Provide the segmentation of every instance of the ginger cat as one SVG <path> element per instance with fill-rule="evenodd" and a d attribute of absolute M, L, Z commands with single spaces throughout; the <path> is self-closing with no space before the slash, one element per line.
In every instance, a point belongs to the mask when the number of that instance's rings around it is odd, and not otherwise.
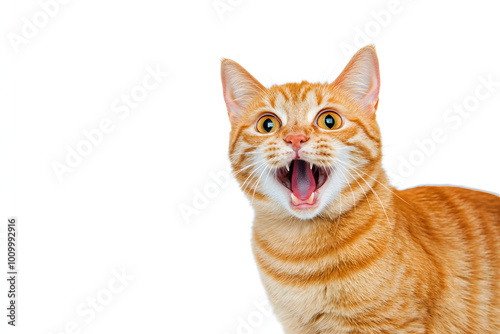
<path fill-rule="evenodd" d="M 381 164 L 381 139 L 376 117 L 380 84 L 378 62 L 374 46 L 367 46 L 357 52 L 337 79 L 331 84 L 301 82 L 273 86 L 267 89 L 237 63 L 229 59 L 222 60 L 222 79 L 224 96 L 232 128 L 229 149 L 234 175 L 254 207 L 253 248 L 263 283 L 273 307 L 287 334 L 372 333 L 500 333 L 500 198 L 488 193 L 454 187 L 419 187 L 400 191 L 390 185 Z"/>

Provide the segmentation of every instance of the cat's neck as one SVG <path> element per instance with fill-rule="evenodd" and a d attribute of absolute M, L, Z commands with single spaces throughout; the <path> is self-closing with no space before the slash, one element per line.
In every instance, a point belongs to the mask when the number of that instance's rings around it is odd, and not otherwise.
<path fill-rule="evenodd" d="M 364 249 L 364 256 L 377 252 L 391 240 L 392 236 L 394 210 L 393 212 L 394 190 L 389 184 L 383 171 L 374 177 L 365 177 L 365 183 L 361 183 L 356 187 L 349 188 L 326 209 L 321 215 L 309 220 L 305 220 L 290 216 L 264 205 L 255 206 L 254 237 L 255 245 L 272 253 L 279 254 L 291 259 L 310 259 L 328 253 L 336 253 L 340 256 L 354 248 Z M 376 245 L 372 240 L 377 240 Z"/>

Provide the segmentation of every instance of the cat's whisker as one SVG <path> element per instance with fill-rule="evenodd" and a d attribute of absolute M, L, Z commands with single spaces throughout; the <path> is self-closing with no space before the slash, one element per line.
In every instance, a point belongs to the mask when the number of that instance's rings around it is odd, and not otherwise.
<path fill-rule="evenodd" d="M 270 167 L 266 176 L 266 178 L 268 178 L 271 171 L 276 170 L 276 168 Z"/>
<path fill-rule="evenodd" d="M 261 152 L 244 152 L 237 154 L 228 156 L 231 163 L 237 163 L 236 158 L 239 157 L 244 157 L 251 158 L 256 156 L 259 154 L 261 154 Z M 240 158 L 240 160 L 245 160 L 242 158 Z"/>
<path fill-rule="evenodd" d="M 351 194 L 353 199 L 353 202 L 354 210 L 356 210 L 356 200 L 355 195 L 351 186 L 351 185 L 346 176 L 340 169 L 339 171 L 342 175 L 346 181 L 346 182 L 348 185 L 350 189 Z"/>
<path fill-rule="evenodd" d="M 373 210 L 371 204 L 371 203 L 369 200 L 366 192 L 362 185 L 358 182 L 357 178 L 354 177 L 354 175 L 352 175 L 346 167 L 344 167 L 341 161 L 338 161 L 338 163 L 341 163 L 338 166 L 344 169 L 352 178 L 359 186 L 360 188 L 363 192 L 368 204 L 371 211 Z"/>
<path fill-rule="evenodd" d="M 259 171 L 261 167 L 266 163 L 261 161 L 257 168 L 254 169 L 246 179 L 244 183 L 241 186 L 242 191 L 245 192 L 249 184 L 249 183 L 246 182 L 251 178 L 253 174 Z M 246 187 L 245 185 L 246 183 Z"/>
<path fill-rule="evenodd" d="M 340 218 L 342 214 L 342 200 L 340 195 L 339 200 L 339 204 L 340 204 L 338 208 L 337 223 L 335 224 L 333 236 L 334 234 L 335 238 L 336 240 L 338 236 L 338 231 L 340 227 Z M 330 166 L 327 166 L 330 172 L 331 173 L 335 173 L 335 171 L 336 171 L 334 166 L 328 165 Z"/>
<path fill-rule="evenodd" d="M 254 151 L 245 152 L 241 152 L 233 153 L 228 155 L 229 157 L 238 156 L 247 155 L 251 155 L 260 154 L 261 152 L 256 150 Z"/>
<path fill-rule="evenodd" d="M 383 183 L 379 181 L 375 178 L 368 174 L 354 167 L 352 167 L 358 170 L 360 172 L 369 177 L 381 185 L 388 190 L 394 195 L 400 199 L 407 204 L 411 206 L 411 204 L 410 204 L 398 195 L 384 184 Z"/>
<path fill-rule="evenodd" d="M 340 218 L 342 214 L 342 197 L 340 193 L 339 198 L 339 213 L 337 219 L 337 230 L 338 228 L 338 227 L 340 223 Z"/>
<path fill-rule="evenodd" d="M 359 186 L 360 188 L 363 192 L 368 204 L 371 211 L 373 210 L 370 202 L 366 192 L 364 188 L 358 181 L 356 177 L 349 171 L 347 167 L 343 166 L 343 163 L 340 161 L 338 161 L 339 165 L 338 166 L 344 169 L 353 179 Z M 353 167 L 351 166 L 350 166 L 348 167 Z"/>
<path fill-rule="evenodd" d="M 264 169 L 263 170 L 259 176 L 259 177 L 255 185 L 254 186 L 254 190 L 252 195 L 252 199 L 251 201 L 253 205 L 253 202 L 255 194 L 257 188 L 260 183 L 260 180 L 264 172 L 265 172 L 268 167 L 267 165 L 264 165 Z"/>
<path fill-rule="evenodd" d="M 250 179 L 246 186 L 243 190 L 244 191 L 248 190 L 251 191 L 253 187 L 254 191 L 257 188 L 258 184 L 255 179 L 259 173 L 260 172 L 262 176 L 262 174 L 268 167 L 267 162 L 263 161 L 260 165 L 255 168 L 255 169 L 250 175 L 252 178 L 254 182 L 252 183 Z"/>
<path fill-rule="evenodd" d="M 250 168 L 256 165 L 257 164 L 262 163 L 262 161 L 258 161 L 256 162 L 255 162 L 242 168 L 235 172 L 233 172 L 233 176 L 235 176 L 249 168 Z"/>
<path fill-rule="evenodd" d="M 386 211 L 385 206 L 384 206 L 382 201 L 377 193 L 369 183 L 354 169 L 354 172 L 360 176 L 360 177 L 370 188 L 374 194 L 375 194 L 379 201 L 386 217 L 387 219 L 387 221 L 390 225 L 390 220 L 388 216 Z"/>
<path fill-rule="evenodd" d="M 251 189 L 251 185 L 253 178 L 253 174 L 257 175 L 258 171 L 259 171 L 261 170 L 259 169 L 263 167 L 261 165 L 260 167 L 250 174 L 246 181 L 245 180 L 246 185 L 243 184 L 241 189 L 245 194 L 248 189 Z"/>

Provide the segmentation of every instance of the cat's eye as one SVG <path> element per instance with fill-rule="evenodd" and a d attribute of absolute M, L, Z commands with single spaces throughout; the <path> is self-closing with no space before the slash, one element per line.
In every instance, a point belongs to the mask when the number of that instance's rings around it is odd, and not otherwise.
<path fill-rule="evenodd" d="M 268 134 L 274 132 L 279 129 L 280 125 L 280 122 L 275 116 L 267 114 L 261 117 L 258 121 L 256 127 L 258 132 L 265 134 Z"/>
<path fill-rule="evenodd" d="M 333 111 L 328 110 L 321 113 L 320 114 L 317 119 L 317 124 L 320 128 L 328 130 L 334 130 L 340 128 L 342 124 L 342 119 L 340 115 Z"/>

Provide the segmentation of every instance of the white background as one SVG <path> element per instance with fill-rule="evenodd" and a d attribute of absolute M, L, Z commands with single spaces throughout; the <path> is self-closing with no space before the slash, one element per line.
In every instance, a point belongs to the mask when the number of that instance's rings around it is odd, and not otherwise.
<path fill-rule="evenodd" d="M 495 87 L 489 97 L 475 100 L 478 104 L 456 128 L 443 118 L 448 108 L 468 102 L 473 103 L 475 90 L 481 85 L 480 76 L 500 82 L 499 10 L 491 0 L 462 1 L 400 0 L 395 11 L 391 1 L 306 1 L 221 0 L 232 9 L 219 15 L 212 1 L 121 1 L 73 0 L 59 6 L 58 10 L 38 32 L 16 48 L 11 41 L 13 34 L 22 36 L 22 27 L 43 9 L 36 0 L 3 1 L 0 7 L 1 42 L 0 69 L 0 208 L 1 234 L 0 257 L 2 273 L 5 267 L 5 229 L 7 217 L 16 214 L 20 224 L 18 326 L 14 329 L 6 325 L 7 282 L 2 278 L 0 285 L 1 333 L 205 333 L 214 334 L 283 333 L 277 320 L 253 305 L 266 300 L 250 248 L 252 210 L 233 180 L 216 189 L 209 173 L 225 175 L 229 125 L 220 85 L 220 58 L 236 59 L 265 85 L 295 81 L 332 81 L 351 57 L 340 48 L 349 44 L 355 48 L 374 41 L 380 60 L 382 82 L 378 118 L 382 130 L 386 169 L 394 175 L 411 156 L 414 161 L 413 170 L 398 181 L 400 189 L 420 184 L 456 184 L 499 193 L 500 87 Z M 54 162 L 65 163 L 68 147 L 75 149 L 86 138 L 82 133 L 96 128 L 103 119 L 110 119 L 115 126 L 82 162 L 59 180 L 52 166 Z M 147 66 L 170 73 L 124 120 L 111 107 L 116 100 L 140 86 L 147 73 Z M 437 127 L 446 135 L 446 142 L 437 144 L 425 157 L 414 141 L 428 139 Z M 91 321 L 76 310 L 92 298 L 107 302 Z M 113 271 L 125 271 L 133 277 L 119 293 L 109 293 L 108 283 L 113 283 Z M 180 209 L 193 206 L 197 192 L 212 191 L 204 207 L 185 219 Z M 394 13 L 379 22 L 373 13 L 385 13 L 391 9 Z M 359 31 L 370 32 L 365 42 Z M 77 325 L 78 331 L 64 330 Z"/>

